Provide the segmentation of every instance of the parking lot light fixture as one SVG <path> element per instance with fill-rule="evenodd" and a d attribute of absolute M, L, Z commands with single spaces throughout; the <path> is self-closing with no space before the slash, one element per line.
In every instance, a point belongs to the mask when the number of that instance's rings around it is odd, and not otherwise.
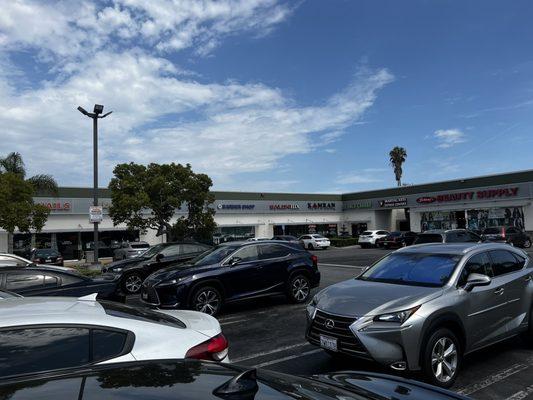
<path fill-rule="evenodd" d="M 77 109 L 83 114 L 93 120 L 93 206 L 98 206 L 98 119 L 104 118 L 113 112 L 109 112 L 103 115 L 104 106 L 99 104 L 94 105 L 93 113 L 87 112 L 83 107 L 79 106 Z M 98 252 L 99 248 L 98 235 L 98 222 L 94 222 L 94 231 L 93 248 L 94 256 L 93 260 L 94 264 L 98 264 Z"/>

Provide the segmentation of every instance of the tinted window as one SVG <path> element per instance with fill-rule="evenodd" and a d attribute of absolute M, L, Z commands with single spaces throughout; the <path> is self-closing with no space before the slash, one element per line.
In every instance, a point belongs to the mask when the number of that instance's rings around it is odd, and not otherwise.
<path fill-rule="evenodd" d="M 161 250 L 161 252 L 160 253 L 165 257 L 175 256 L 181 254 L 182 245 L 170 245 Z"/>
<path fill-rule="evenodd" d="M 444 285 L 449 279 L 454 269 L 461 257 L 457 255 L 439 254 L 401 253 L 396 254 L 394 253 L 378 261 L 358 279 L 399 284 L 425 286 L 439 287 Z"/>
<path fill-rule="evenodd" d="M 228 255 L 235 251 L 238 246 L 233 245 L 231 246 L 227 245 L 223 245 L 214 248 L 209 251 L 202 254 L 190 262 L 196 265 L 204 265 L 215 264 L 219 263 L 225 259 Z"/>
<path fill-rule="evenodd" d="M 184 244 L 183 246 L 182 244 L 183 251 L 182 249 L 183 254 L 188 254 L 202 252 L 206 250 L 206 248 L 202 246 L 191 244 Z"/>
<path fill-rule="evenodd" d="M 459 281 L 459 286 L 465 286 L 468 276 L 473 273 L 482 274 L 491 277 L 493 276 L 490 260 L 487 253 L 481 253 L 473 256 L 468 260 L 463 269 L 460 276 Z"/>
<path fill-rule="evenodd" d="M 107 314 L 115 317 L 131 319 L 145 322 L 156 323 L 180 328 L 184 328 L 186 327 L 184 323 L 178 319 L 162 313 L 145 308 L 135 307 L 131 307 L 120 303 L 105 301 L 99 301 L 105 312 Z"/>
<path fill-rule="evenodd" d="M 4 376 L 72 367 L 87 364 L 90 360 L 90 342 L 89 329 L 83 328 L 66 328 L 47 327 L 43 328 L 17 329 L 0 331 L 0 376 Z"/>
<path fill-rule="evenodd" d="M 362 235 L 372 235 L 372 232 L 368 231 L 364 231 L 364 232 L 360 234 Z"/>
<path fill-rule="evenodd" d="M 477 242 L 481 241 L 481 237 L 476 234 L 472 232 L 467 232 L 468 240 L 470 242 Z"/>
<path fill-rule="evenodd" d="M 379 231 L 375 234 L 381 235 L 385 235 L 389 233 L 386 231 Z"/>
<path fill-rule="evenodd" d="M 126 341 L 127 335 L 122 332 L 97 329 L 92 330 L 93 360 L 95 362 L 116 357 L 122 353 Z"/>
<path fill-rule="evenodd" d="M 149 248 L 149 244 L 145 243 L 131 243 L 130 246 L 134 249 L 138 249 Z"/>
<path fill-rule="evenodd" d="M 26 273 L 11 273 L 7 274 L 6 282 L 5 286 L 6 290 L 18 291 L 18 290 L 35 288 L 42 287 L 44 283 L 44 275 L 41 273 L 33 273 L 30 272 Z"/>
<path fill-rule="evenodd" d="M 499 228 L 487 228 L 483 230 L 483 234 L 499 234 L 501 233 L 501 229 Z"/>
<path fill-rule="evenodd" d="M 499 276 L 511 272 L 519 270 L 522 268 L 523 264 L 521 265 L 511 252 L 503 250 L 497 250 L 489 252 L 492 260 L 492 265 L 494 273 L 494 276 Z"/>
<path fill-rule="evenodd" d="M 242 261 L 240 262 L 253 261 L 258 260 L 259 256 L 258 250 L 258 246 L 254 245 L 250 245 L 252 246 L 247 246 L 237 251 L 232 257 L 233 258 L 238 258 Z"/>
<path fill-rule="evenodd" d="M 284 257 L 290 254 L 291 250 L 285 246 L 272 244 L 274 245 L 266 245 L 260 246 L 261 255 L 260 258 L 263 259 L 267 259 Z"/>
<path fill-rule="evenodd" d="M 512 233 L 512 234 L 516 233 L 520 233 L 519 232 L 516 228 L 512 227 L 506 229 L 507 233 Z"/>
<path fill-rule="evenodd" d="M 521 256 L 514 253 L 513 254 L 513 255 L 517 260 L 520 266 L 520 268 L 524 267 L 526 263 L 526 258 Z"/>
<path fill-rule="evenodd" d="M 35 256 L 38 257 L 55 257 L 59 255 L 59 254 L 56 250 L 52 249 L 39 249 L 35 251 Z"/>
<path fill-rule="evenodd" d="M 442 235 L 438 234 L 420 234 L 422 235 L 418 235 L 417 239 L 415 241 L 416 244 L 431 243 L 439 243 L 443 242 L 443 240 Z"/>

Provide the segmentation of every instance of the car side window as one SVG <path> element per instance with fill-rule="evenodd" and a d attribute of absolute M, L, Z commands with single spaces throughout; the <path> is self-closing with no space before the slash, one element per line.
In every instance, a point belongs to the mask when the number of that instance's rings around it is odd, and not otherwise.
<path fill-rule="evenodd" d="M 378 235 L 384 235 L 388 234 L 388 232 L 384 231 L 379 231 L 375 233 Z"/>
<path fill-rule="evenodd" d="M 256 245 L 251 245 L 243 248 L 237 251 L 232 257 L 233 258 L 239 258 L 241 262 L 245 262 L 258 260 L 259 259 L 259 255 L 258 246 Z"/>
<path fill-rule="evenodd" d="M 481 241 L 481 237 L 480 237 L 476 234 L 472 232 L 467 232 L 466 235 L 466 242 L 473 242 L 477 243 L 477 242 Z"/>
<path fill-rule="evenodd" d="M 88 328 L 68 327 L 43 327 L 41 328 L 13 329 L 0 331 L 0 376 L 5 376 L 46 371 L 50 370 L 80 366 L 90 362 L 90 332 Z"/>
<path fill-rule="evenodd" d="M 495 250 L 490 252 L 490 256 L 492 260 L 492 265 L 495 277 L 522 269 L 524 264 L 519 262 L 518 261 L 511 252 L 504 250 Z"/>
<path fill-rule="evenodd" d="M 28 289 L 43 287 L 44 283 L 44 274 L 37 272 L 34 273 L 30 272 L 25 273 L 23 272 L 21 273 L 8 273 L 6 279 L 6 284 L 5 286 L 6 290 L 10 290 L 16 292 L 17 290 Z"/>
<path fill-rule="evenodd" d="M 269 259 L 285 257 L 291 253 L 290 249 L 284 246 L 280 245 L 272 244 L 264 245 L 260 246 L 260 259 Z"/>
<path fill-rule="evenodd" d="M 182 247 L 182 254 L 187 254 L 196 253 L 204 251 L 204 249 L 200 246 L 192 244 L 183 244 Z"/>
<path fill-rule="evenodd" d="M 125 332 L 114 331 L 102 329 L 92 329 L 92 361 L 96 362 L 116 357 L 123 353 L 126 342 L 127 336 Z"/>
<path fill-rule="evenodd" d="M 459 278 L 458 286 L 461 287 L 465 285 L 467 280 L 468 276 L 473 273 L 482 274 L 491 277 L 493 276 L 490 260 L 486 253 L 481 253 L 473 256 L 467 261 L 463 269 Z"/>
<path fill-rule="evenodd" d="M 166 247 L 162 249 L 160 253 L 165 257 L 177 256 L 178 255 L 182 253 L 182 245 L 169 245 L 171 246 L 166 246 Z"/>
<path fill-rule="evenodd" d="M 460 241 L 457 233 L 455 232 L 450 232 L 446 233 L 446 242 L 449 243 L 459 242 Z"/>

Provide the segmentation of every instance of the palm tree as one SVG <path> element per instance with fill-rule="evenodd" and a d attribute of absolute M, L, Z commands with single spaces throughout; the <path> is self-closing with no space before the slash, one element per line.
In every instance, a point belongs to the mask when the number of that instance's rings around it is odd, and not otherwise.
<path fill-rule="evenodd" d="M 402 147 L 395 146 L 389 153 L 391 166 L 392 166 L 394 170 L 395 178 L 399 186 L 401 186 L 401 179 L 403 171 L 402 168 L 402 164 L 406 161 L 407 154 L 406 150 Z"/>
<path fill-rule="evenodd" d="M 58 185 L 54 178 L 50 175 L 42 174 L 35 175 L 27 179 L 26 178 L 26 171 L 24 162 L 19 152 L 13 152 L 8 154 L 5 158 L 0 158 L 0 173 L 11 173 L 19 176 L 31 184 L 35 192 L 46 192 L 56 196 L 58 192 Z M 8 232 L 8 250 L 11 254 L 13 251 L 13 232 Z"/>

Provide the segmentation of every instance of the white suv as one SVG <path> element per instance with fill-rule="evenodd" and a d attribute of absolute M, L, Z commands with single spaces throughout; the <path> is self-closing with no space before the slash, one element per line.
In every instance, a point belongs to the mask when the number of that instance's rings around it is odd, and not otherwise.
<path fill-rule="evenodd" d="M 327 249 L 331 244 L 329 239 L 321 235 L 317 234 L 309 234 L 302 236 L 298 239 L 303 246 L 305 248 L 310 250 L 322 248 L 320 249 Z"/>
<path fill-rule="evenodd" d="M 360 234 L 358 242 L 362 249 L 363 248 L 373 247 L 376 245 L 376 241 L 377 239 L 386 237 L 389 233 L 388 231 L 382 230 L 370 230 L 368 231 L 364 231 L 364 232 Z"/>
<path fill-rule="evenodd" d="M 209 315 L 192 311 L 154 311 L 149 309 L 132 307 L 119 303 L 93 300 L 88 296 L 80 299 L 63 297 L 13 297 L 0 300 L 0 352 L 2 360 L 0 364 L 0 379 L 6 377 L 97 364 L 141 360 L 188 358 L 228 362 L 228 342 L 222 334 L 219 322 Z"/>

